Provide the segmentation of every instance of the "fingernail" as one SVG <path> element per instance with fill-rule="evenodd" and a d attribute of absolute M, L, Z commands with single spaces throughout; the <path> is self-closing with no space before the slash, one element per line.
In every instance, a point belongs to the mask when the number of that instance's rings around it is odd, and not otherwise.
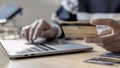
<path fill-rule="evenodd" d="M 86 41 L 87 42 L 89 43 L 93 41 L 92 40 L 91 38 L 87 38 Z"/>

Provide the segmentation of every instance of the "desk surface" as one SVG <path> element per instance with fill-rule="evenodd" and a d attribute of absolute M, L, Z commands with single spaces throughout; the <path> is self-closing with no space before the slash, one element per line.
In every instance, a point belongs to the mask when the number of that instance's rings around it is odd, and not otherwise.
<path fill-rule="evenodd" d="M 91 58 L 95 57 L 103 53 L 108 52 L 106 51 L 100 47 L 95 45 L 96 44 L 88 44 L 81 40 L 75 40 L 74 42 L 86 44 L 95 48 L 93 49 L 95 52 L 77 53 L 69 54 L 61 55 L 47 56 L 43 57 L 39 57 L 29 58 L 23 59 L 11 60 L 7 61 L 5 58 L 1 59 L 2 55 L 0 53 L 0 60 L 1 58 L 0 62 L 8 62 L 3 64 L 5 65 L 2 64 L 1 63 L 0 68 L 104 68 L 102 67 L 107 68 L 115 68 L 115 67 L 103 65 L 91 64 L 82 62 L 84 61 Z"/>

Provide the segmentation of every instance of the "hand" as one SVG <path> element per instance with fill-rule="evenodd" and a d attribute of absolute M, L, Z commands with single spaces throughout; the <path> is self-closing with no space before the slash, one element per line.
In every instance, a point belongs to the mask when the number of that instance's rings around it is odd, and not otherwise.
<path fill-rule="evenodd" d="M 34 40 L 38 37 L 42 37 L 48 39 L 54 38 L 57 34 L 58 32 L 57 28 L 53 27 L 48 23 L 42 19 L 38 20 L 37 20 L 30 25 L 26 26 L 22 28 L 22 34 L 24 38 L 26 38 L 29 42 L 34 43 Z"/>
<path fill-rule="evenodd" d="M 96 43 L 98 45 L 111 52 L 116 52 L 120 53 L 120 24 L 114 20 L 110 19 L 96 19 L 92 21 L 91 24 L 96 25 L 105 25 L 110 27 L 110 28 L 103 31 L 99 34 L 98 35 L 97 37 L 92 37 L 88 38 L 84 39 L 87 41 L 85 42 L 92 43 Z"/>

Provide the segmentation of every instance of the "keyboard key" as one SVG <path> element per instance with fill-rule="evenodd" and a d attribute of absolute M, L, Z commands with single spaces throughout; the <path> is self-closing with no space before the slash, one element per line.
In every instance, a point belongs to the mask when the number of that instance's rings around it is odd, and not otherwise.
<path fill-rule="evenodd" d="M 34 52 L 34 51 L 30 49 L 26 49 L 25 51 L 30 52 Z"/>
<path fill-rule="evenodd" d="M 41 46 L 37 45 L 35 46 L 45 51 L 49 51 L 53 50 L 53 49 L 44 45 L 45 46 Z"/>
<path fill-rule="evenodd" d="M 41 52 L 42 50 L 36 47 L 32 47 L 31 49 L 37 52 Z"/>
<path fill-rule="evenodd" d="M 21 51 L 16 53 L 20 54 L 27 53 L 29 52 L 23 51 Z"/>

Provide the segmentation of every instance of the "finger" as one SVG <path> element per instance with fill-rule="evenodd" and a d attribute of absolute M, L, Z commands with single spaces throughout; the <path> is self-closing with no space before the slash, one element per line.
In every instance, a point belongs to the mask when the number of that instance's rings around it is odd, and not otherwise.
<path fill-rule="evenodd" d="M 46 23 L 45 21 L 41 19 L 40 21 L 39 19 L 38 25 L 36 27 L 32 38 L 33 38 L 34 41 L 37 37 L 39 37 L 41 33 L 44 29 L 44 26 L 47 26 L 43 24 Z"/>
<path fill-rule="evenodd" d="M 21 31 L 21 35 L 24 39 L 25 35 L 24 37 L 24 32 L 23 27 Z"/>
<path fill-rule="evenodd" d="M 104 46 L 112 42 L 117 40 L 118 39 L 118 35 L 114 34 L 110 35 L 112 34 L 104 36 L 93 37 L 87 38 L 84 40 L 89 43 L 102 43 Z"/>
<path fill-rule="evenodd" d="M 27 26 L 22 28 L 22 33 L 23 37 L 27 39 L 28 41 L 29 39 L 29 32 L 30 26 Z"/>
<path fill-rule="evenodd" d="M 37 20 L 32 24 L 30 25 L 29 36 L 29 41 L 32 42 L 33 42 L 33 39 L 32 39 L 35 29 L 38 24 L 38 20 Z"/>
<path fill-rule="evenodd" d="M 85 41 L 88 43 L 102 43 L 103 41 L 102 37 L 98 36 L 96 37 L 91 37 L 85 38 Z"/>
<path fill-rule="evenodd" d="M 120 45 L 119 47 L 120 42 L 118 41 L 117 41 L 113 43 L 108 45 L 108 46 L 102 48 L 104 48 L 109 51 L 114 52 L 120 52 Z"/>
<path fill-rule="evenodd" d="M 95 19 L 90 22 L 91 24 L 96 25 L 105 25 L 110 27 L 114 29 L 116 29 L 120 28 L 119 22 L 118 24 L 115 20 L 114 20 L 107 18 L 109 19 L 105 18 L 107 19 Z"/>
<path fill-rule="evenodd" d="M 97 35 L 102 36 L 107 35 L 112 33 L 112 30 L 111 29 L 108 29 L 104 30 Z"/>

